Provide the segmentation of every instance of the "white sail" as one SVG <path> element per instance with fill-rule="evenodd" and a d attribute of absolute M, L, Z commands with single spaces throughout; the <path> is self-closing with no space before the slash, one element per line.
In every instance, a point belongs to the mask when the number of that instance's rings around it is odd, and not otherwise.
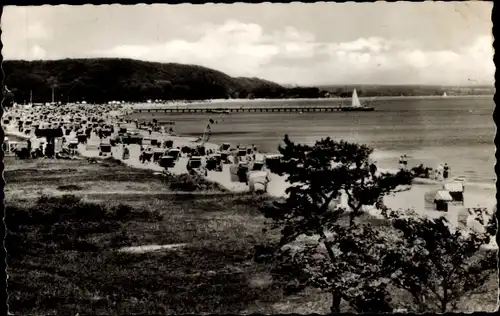
<path fill-rule="evenodd" d="M 361 107 L 361 104 L 357 94 L 356 89 L 353 90 L 352 99 L 352 107 Z"/>
<path fill-rule="evenodd" d="M 447 93 L 445 92 L 444 91 L 443 97 L 447 97 Z"/>

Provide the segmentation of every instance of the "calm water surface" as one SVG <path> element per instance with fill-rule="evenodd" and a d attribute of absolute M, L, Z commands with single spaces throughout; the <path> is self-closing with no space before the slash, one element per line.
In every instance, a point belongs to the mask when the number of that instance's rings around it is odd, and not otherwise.
<path fill-rule="evenodd" d="M 410 157 L 409 164 L 423 163 L 434 168 L 440 163 L 447 162 L 451 168 L 452 176 L 465 175 L 469 180 L 489 185 L 496 181 L 494 170 L 495 157 L 494 138 L 496 130 L 492 116 L 495 105 L 492 97 L 452 97 L 448 98 L 417 98 L 378 100 L 370 104 L 376 108 L 376 112 L 290 113 L 251 113 L 215 114 L 182 114 L 146 113 L 134 114 L 133 117 L 141 120 L 176 121 L 176 132 L 185 135 L 201 135 L 209 118 L 217 120 L 218 124 L 213 125 L 211 142 L 229 142 L 233 144 L 249 145 L 254 144 L 263 152 L 277 152 L 277 148 L 286 133 L 290 138 L 296 142 L 311 143 L 325 136 L 366 144 L 375 148 L 374 158 L 382 168 L 397 168 L 399 155 L 405 154 Z M 336 101 L 314 100 L 299 101 L 272 101 L 252 102 L 250 106 L 299 106 L 325 105 Z M 249 106 L 250 103 L 235 102 L 211 107 Z"/>

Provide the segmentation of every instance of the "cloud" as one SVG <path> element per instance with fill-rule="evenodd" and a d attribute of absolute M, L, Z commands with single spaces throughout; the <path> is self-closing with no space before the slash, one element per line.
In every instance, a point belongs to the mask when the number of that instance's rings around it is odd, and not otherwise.
<path fill-rule="evenodd" d="M 96 56 L 122 57 L 137 58 L 147 60 L 198 64 L 239 75 L 256 75 L 256 71 L 273 57 L 279 53 L 279 49 L 276 45 L 263 42 L 264 37 L 262 28 L 256 24 L 247 24 L 232 20 L 228 20 L 224 24 L 217 26 L 207 24 L 205 33 L 198 41 L 188 41 L 180 39 L 172 40 L 162 44 L 117 46 L 109 50 L 98 50 L 91 53 Z"/>
<path fill-rule="evenodd" d="M 388 51 L 391 47 L 391 42 L 387 41 L 382 38 L 378 37 L 372 37 L 368 38 L 360 38 L 354 41 L 335 44 L 333 44 L 333 48 L 336 50 L 348 51 L 353 52 L 363 52 L 378 53 L 382 51 Z"/>
<path fill-rule="evenodd" d="M 322 45 L 314 42 L 315 38 L 313 34 L 299 31 L 292 26 L 270 33 L 265 34 L 263 30 L 259 25 L 251 23 L 244 23 L 233 20 L 229 20 L 221 25 L 208 24 L 204 26 L 206 32 L 196 41 L 188 41 L 180 39 L 171 40 L 165 43 L 152 45 L 120 45 L 108 50 L 97 50 L 92 52 L 93 56 L 124 57 L 158 61 L 199 64 L 226 72 L 236 76 L 259 76 L 263 67 L 267 67 L 273 58 L 294 59 L 312 58 L 317 53 L 316 49 Z"/>
<path fill-rule="evenodd" d="M 282 6 L 269 4 L 260 6 L 250 5 L 232 6 L 230 11 L 226 6 L 203 6 L 204 10 L 189 6 L 112 6 L 108 7 L 84 6 L 76 11 L 70 6 L 19 8 L 7 7 L 2 17 L 2 40 L 5 46 L 2 51 L 5 59 L 21 59 L 97 57 L 118 57 L 202 65 L 222 71 L 234 76 L 255 76 L 279 82 L 307 85 L 361 83 L 400 84 L 462 84 L 471 81 L 479 83 L 493 83 L 494 72 L 492 38 L 484 35 L 488 23 L 483 21 L 489 7 L 466 12 L 474 12 L 465 23 L 461 14 L 453 13 L 449 6 L 432 4 L 440 13 L 432 16 L 419 14 L 427 10 L 419 6 L 411 7 L 407 4 L 394 7 L 387 4 L 359 6 L 318 4 L 312 5 L 299 4 Z M 144 23 L 130 27 L 130 20 L 140 15 Z M 444 26 L 442 20 L 449 24 L 443 32 L 438 26 Z M 429 35 L 431 28 L 436 34 Z M 361 17 L 365 23 L 358 23 Z"/>
<path fill-rule="evenodd" d="M 492 82 L 494 71 L 492 56 L 491 37 L 479 37 L 473 44 L 458 51 L 448 50 L 427 50 L 420 48 L 418 42 L 407 40 L 390 40 L 379 37 L 361 37 L 351 41 L 339 42 L 322 42 L 317 40 L 314 34 L 302 31 L 292 26 L 288 26 L 268 32 L 255 23 L 245 23 L 234 20 L 228 20 L 222 24 L 204 24 L 203 28 L 204 32 L 195 40 L 174 39 L 161 44 L 145 45 L 120 45 L 108 50 L 93 51 L 94 56 L 125 57 L 156 61 L 198 64 L 219 70 L 234 76 L 257 76 L 283 83 L 305 84 L 309 85 L 335 83 L 386 83 L 390 84 L 405 83 L 428 84 L 465 84 L 469 79 L 479 82 Z"/>
<path fill-rule="evenodd" d="M 51 32 L 46 28 L 44 24 L 37 20 L 35 16 L 29 14 L 30 12 L 25 8 L 18 9 L 18 8 L 11 6 L 7 6 L 2 16 L 2 42 L 4 45 L 2 49 L 2 53 L 4 57 L 9 57 L 14 56 L 18 59 L 42 59 L 46 57 L 47 53 L 42 44 L 43 41 L 52 37 Z M 5 26 L 17 25 L 19 26 L 15 28 Z"/>
<path fill-rule="evenodd" d="M 382 38 L 360 38 L 350 42 L 330 43 L 315 46 L 315 55 L 309 62 L 304 60 L 303 65 L 289 63 L 288 65 L 281 63 L 275 67 L 270 63 L 264 70 L 270 80 L 279 80 L 279 78 L 288 78 L 288 83 L 298 82 L 312 85 L 326 83 L 338 84 L 353 83 L 396 84 L 459 84 L 476 83 L 489 84 L 493 82 L 495 68 L 493 61 L 492 38 L 488 36 L 480 36 L 472 45 L 457 51 L 449 50 L 426 50 L 419 48 L 418 42 L 406 41 L 386 40 Z M 325 60 L 315 62 L 316 56 L 326 55 L 329 57 Z M 276 61 L 281 57 L 277 56 Z"/>
<path fill-rule="evenodd" d="M 28 24 L 26 28 L 26 37 L 29 39 L 34 40 L 50 38 L 50 35 L 48 31 L 41 22 L 35 22 L 34 23 Z"/>
<path fill-rule="evenodd" d="M 234 76 L 257 76 L 284 83 L 308 84 L 343 83 L 378 83 L 465 84 L 469 79 L 481 82 L 492 82 L 494 67 L 492 60 L 491 38 L 481 37 L 471 46 L 457 52 L 449 50 L 424 50 L 419 48 L 417 43 L 410 41 L 387 40 L 380 37 L 359 38 L 350 42 L 324 43 L 316 41 L 314 34 L 302 32 L 291 26 L 266 34 L 258 24 L 229 20 L 221 25 L 206 25 L 204 34 L 197 41 L 189 41 L 178 39 L 155 45 L 120 45 L 109 50 L 92 52 L 97 56 L 138 58 L 146 60 L 198 64 L 217 69 Z"/>
<path fill-rule="evenodd" d="M 29 52 L 30 59 L 44 59 L 46 56 L 46 51 L 41 47 L 37 45 L 33 45 L 35 46 L 32 46 Z"/>
<path fill-rule="evenodd" d="M 26 46 L 21 49 L 13 50 L 12 48 L 5 46 L 2 49 L 2 54 L 11 54 L 17 56 L 17 59 L 30 60 L 38 60 L 45 59 L 47 56 L 47 52 L 44 48 L 39 45 L 31 45 L 27 44 Z"/>

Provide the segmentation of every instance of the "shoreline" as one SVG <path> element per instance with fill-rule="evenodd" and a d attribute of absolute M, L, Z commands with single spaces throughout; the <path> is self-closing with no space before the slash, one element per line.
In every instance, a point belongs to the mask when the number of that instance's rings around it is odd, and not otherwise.
<path fill-rule="evenodd" d="M 429 179 L 418 179 L 408 190 L 384 197 L 384 203 L 391 209 L 414 209 L 419 215 L 428 216 L 445 216 L 457 225 L 456 212 L 450 211 L 446 213 L 436 211 L 429 207 L 426 198 L 432 191 L 436 191 L 442 187 L 442 182 Z M 472 183 L 466 183 L 465 198 L 466 202 L 461 208 L 485 207 L 491 210 L 496 203 L 494 191 L 476 186 Z M 112 156 L 129 167 L 150 170 L 156 173 L 163 173 L 165 169 L 155 163 L 143 163 L 139 162 L 140 146 L 135 144 L 128 145 L 130 155 L 129 159 L 122 159 L 122 146 L 112 147 Z M 237 193 L 250 191 L 247 184 L 238 182 L 232 182 L 229 169 L 231 164 L 224 164 L 222 172 L 208 171 L 205 178 L 220 185 L 231 192 Z M 148 131 L 139 128 L 138 132 L 144 137 L 161 140 L 174 140 L 174 147 L 191 146 L 195 144 L 196 137 L 162 135 L 160 132 L 152 132 L 150 137 Z M 284 177 L 271 173 L 267 193 L 270 197 L 286 197 L 285 191 L 290 185 Z M 78 144 L 78 152 L 82 157 L 91 158 L 100 158 L 98 150 L 100 139 L 93 133 L 87 144 Z M 182 156 L 174 167 L 167 169 L 169 173 L 179 175 L 187 173 L 186 167 L 188 158 Z M 15 130 L 13 125 L 4 126 L 6 136 L 10 135 L 23 139 L 33 138 Z M 208 142 L 204 144 L 206 148 L 214 150 L 218 149 L 219 145 Z M 380 217 L 380 210 L 366 210 L 373 216 Z M 135 123 L 120 123 L 121 126 L 135 129 Z M 68 141 L 76 138 L 76 132 L 72 131 L 70 135 L 66 137 Z M 393 172 L 398 170 L 379 169 L 380 172 Z M 115 113 L 119 116 L 124 116 L 123 110 Z"/>
<path fill-rule="evenodd" d="M 416 179 L 409 191 L 401 192 L 393 196 L 389 195 L 384 198 L 391 204 L 396 204 L 403 208 L 425 209 L 423 200 L 426 192 L 439 189 L 442 185 L 441 181 L 429 179 Z M 164 168 L 154 163 L 148 163 L 144 164 L 139 161 L 139 145 L 129 145 L 130 154 L 130 158 L 125 160 L 121 159 L 122 150 L 120 146 L 112 147 L 113 157 L 128 166 L 133 168 L 148 169 L 157 172 L 163 172 Z M 473 194 L 467 194 L 471 200 L 470 207 L 482 205 L 490 208 L 495 205 L 494 194 L 490 195 L 492 188 L 488 188 L 482 187 L 473 183 L 466 183 L 467 191 Z M 229 191 L 236 192 L 241 192 L 248 191 L 247 185 L 243 183 L 233 182 L 230 179 L 229 170 L 230 164 L 225 164 L 222 172 L 208 171 L 207 180 L 218 183 Z M 285 178 L 271 173 L 271 180 L 268 186 L 268 194 L 275 197 L 284 197 L 286 188 L 290 185 Z M 179 147 L 192 145 L 195 138 L 179 136 L 163 136 L 163 139 L 170 139 L 174 141 L 174 147 Z M 93 149 L 86 149 L 87 145 L 79 144 L 78 151 L 82 157 L 91 158 L 99 158 L 97 148 Z M 169 169 L 169 172 L 179 175 L 188 172 L 185 168 L 188 158 L 181 157 L 174 168 Z M 7 129 L 4 134 L 26 139 L 30 138 L 18 132 Z M 93 137 L 89 141 L 90 148 L 98 146 L 99 140 Z M 206 149 L 217 149 L 219 145 L 212 143 L 205 143 Z M 153 131 L 152 138 L 162 139 L 161 134 Z M 145 137 L 149 137 L 147 131 L 140 129 L 139 132 Z M 394 172 L 398 170 L 384 169 L 380 169 L 381 172 Z M 481 200 L 490 200 L 485 203 L 480 203 Z M 75 139 L 75 137 L 70 136 L 69 139 Z"/>
<path fill-rule="evenodd" d="M 139 161 L 139 145 L 129 144 L 130 154 L 130 158 L 125 160 L 121 159 L 122 149 L 118 146 L 112 147 L 113 157 L 118 160 L 131 167 L 143 169 L 149 169 L 158 172 L 165 171 L 159 165 L 151 163 L 144 164 Z M 162 140 L 174 140 L 174 147 L 191 146 L 195 144 L 196 137 L 188 136 L 178 136 L 162 135 L 158 132 L 153 132 L 150 137 L 147 130 L 138 128 L 138 132 L 144 137 Z M 248 189 L 244 183 L 233 182 L 225 176 L 220 176 L 221 172 L 208 171 L 207 179 L 218 183 L 230 191 L 241 192 Z M 284 196 L 284 192 L 289 185 L 287 181 L 281 177 L 275 174 L 271 174 L 271 181 L 268 188 L 272 196 L 279 197 Z M 94 137 L 89 140 L 89 145 L 96 148 L 88 150 L 85 145 L 79 144 L 78 151 L 81 156 L 89 158 L 99 158 L 97 149 L 100 140 Z M 430 179 L 416 178 L 412 186 L 425 187 L 432 189 L 442 186 L 443 182 L 438 180 Z M 486 191 L 492 191 L 496 188 L 494 183 L 486 185 L 482 183 L 468 182 L 465 187 L 475 192 Z M 188 173 L 186 169 L 178 166 L 187 162 L 187 157 L 181 157 L 174 168 L 170 168 L 169 172 L 176 174 Z M 27 140 L 35 137 L 30 137 L 20 132 L 13 130 L 8 125 L 5 131 L 5 136 L 9 135 Z M 207 149 L 217 150 L 220 145 L 210 142 L 204 144 Z M 379 172 L 387 172 L 394 173 L 398 171 L 397 169 L 379 168 Z M 229 173 L 229 164 L 225 164 L 223 170 L 222 174 Z M 72 132 L 70 136 L 66 136 L 68 140 L 76 139 L 76 135 Z M 263 155 L 268 155 L 273 153 L 261 153 L 257 153 Z"/>
<path fill-rule="evenodd" d="M 275 99 L 265 98 L 253 99 L 211 99 L 201 100 L 185 101 L 181 100 L 162 103 L 150 102 L 152 103 L 142 102 L 136 102 L 132 103 L 128 102 L 123 103 L 134 108 L 138 106 L 140 107 L 144 107 L 167 106 L 165 107 L 178 106 L 203 105 L 237 103 L 275 102 L 298 102 L 303 101 L 342 102 L 346 100 L 350 100 L 352 98 L 277 98 Z M 364 101 L 373 99 L 373 102 L 377 100 L 383 101 L 384 100 L 417 99 L 432 99 L 455 98 L 493 98 L 495 95 L 451 95 L 446 97 L 434 95 L 423 95 L 421 96 L 383 96 L 363 97 L 359 97 L 359 99 Z"/>

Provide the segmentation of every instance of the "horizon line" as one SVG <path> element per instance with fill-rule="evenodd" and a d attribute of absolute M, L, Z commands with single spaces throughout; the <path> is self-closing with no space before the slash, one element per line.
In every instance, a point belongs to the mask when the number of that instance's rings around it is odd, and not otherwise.
<path fill-rule="evenodd" d="M 272 82 L 284 86 L 307 87 L 312 87 L 339 86 L 339 87 L 346 86 L 387 86 L 406 87 L 410 86 L 431 87 L 482 87 L 486 86 L 495 88 L 495 83 L 483 84 L 421 84 L 417 83 L 399 84 L 371 83 L 327 83 L 307 84 L 287 83 L 269 80 L 262 77 L 257 77 L 233 76 L 214 68 L 197 64 L 162 61 L 155 61 L 138 59 L 130 57 L 99 57 L 69 57 L 41 59 L 3 59 L 2 63 L 6 61 L 20 61 L 29 62 L 75 60 L 109 59 L 117 59 L 137 61 L 149 63 L 170 64 L 189 65 L 202 67 L 220 72 L 234 78 L 255 78 Z"/>

